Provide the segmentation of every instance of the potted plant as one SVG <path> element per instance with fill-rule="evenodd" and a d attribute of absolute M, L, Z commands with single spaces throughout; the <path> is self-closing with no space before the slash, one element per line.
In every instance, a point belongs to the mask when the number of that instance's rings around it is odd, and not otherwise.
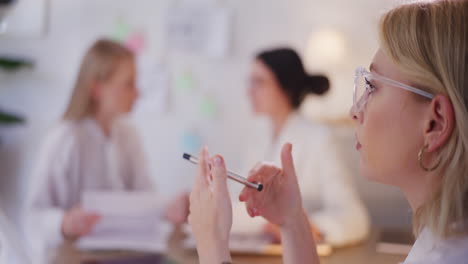
<path fill-rule="evenodd" d="M 25 59 L 6 56 L 0 56 L 0 69 L 1 69 L 7 72 L 13 72 L 19 69 L 24 67 L 31 68 L 33 67 L 33 62 Z M 24 118 L 16 115 L 4 110 L 0 109 L 0 126 L 7 125 L 18 124 L 24 122 Z"/>

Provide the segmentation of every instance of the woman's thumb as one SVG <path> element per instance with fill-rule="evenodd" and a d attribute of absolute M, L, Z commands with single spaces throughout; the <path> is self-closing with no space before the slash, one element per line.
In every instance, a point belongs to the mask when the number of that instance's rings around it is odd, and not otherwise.
<path fill-rule="evenodd" d="M 285 143 L 282 148 L 281 154 L 281 158 L 283 173 L 284 173 L 286 177 L 288 177 L 294 174 L 295 172 L 294 164 L 292 154 L 292 144 L 290 143 Z"/>

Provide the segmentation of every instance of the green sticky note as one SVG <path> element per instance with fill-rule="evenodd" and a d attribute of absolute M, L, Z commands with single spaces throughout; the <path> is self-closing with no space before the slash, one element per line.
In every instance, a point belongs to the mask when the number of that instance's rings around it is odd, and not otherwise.
<path fill-rule="evenodd" d="M 218 108 L 216 103 L 215 100 L 209 97 L 204 97 L 201 101 L 200 106 L 200 110 L 201 114 L 203 117 L 212 118 L 216 116 Z"/>
<path fill-rule="evenodd" d="M 176 86 L 179 91 L 185 92 L 192 91 L 195 89 L 196 85 L 196 81 L 193 75 L 189 72 L 186 72 L 181 75 L 182 76 L 177 77 L 176 82 Z"/>
<path fill-rule="evenodd" d="M 112 38 L 117 41 L 122 42 L 126 41 L 127 38 L 131 32 L 131 28 L 128 24 L 123 21 L 120 21 L 116 23 L 116 24 L 112 34 Z"/>

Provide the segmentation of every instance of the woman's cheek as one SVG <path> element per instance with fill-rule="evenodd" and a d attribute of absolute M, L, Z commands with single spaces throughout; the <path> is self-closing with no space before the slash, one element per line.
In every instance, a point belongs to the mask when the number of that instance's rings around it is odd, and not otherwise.
<path fill-rule="evenodd" d="M 361 142 L 362 146 L 361 153 L 361 168 L 363 176 L 372 180 L 378 181 L 382 181 L 382 169 L 386 167 L 387 158 L 388 152 L 387 153 L 388 148 L 386 139 L 388 131 L 388 128 L 385 124 L 386 120 L 383 113 L 376 112 L 375 110 L 371 112 L 367 112 L 367 114 L 362 125 Z"/>
<path fill-rule="evenodd" d="M 258 92 L 254 98 L 254 102 L 256 111 L 259 113 L 264 113 L 268 112 L 267 101 L 267 96 L 265 93 L 259 92 Z"/>

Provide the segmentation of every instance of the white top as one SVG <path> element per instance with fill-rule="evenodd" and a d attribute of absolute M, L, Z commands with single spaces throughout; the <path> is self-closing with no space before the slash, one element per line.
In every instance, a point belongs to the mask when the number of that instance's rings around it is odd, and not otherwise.
<path fill-rule="evenodd" d="M 27 218 L 31 220 L 27 225 L 29 232 L 36 232 L 40 230 L 36 235 L 47 239 L 48 244 L 56 245 L 62 241 L 61 225 L 63 216 L 65 211 L 80 204 L 82 192 L 86 190 L 154 190 L 153 183 L 149 177 L 145 161 L 145 157 L 140 140 L 134 128 L 126 118 L 121 118 L 113 123 L 110 137 L 106 137 L 102 130 L 94 119 L 86 119 L 79 121 L 62 121 L 50 131 L 39 154 L 37 167 L 34 173 L 36 177 L 31 186 L 31 197 L 28 204 Z"/>
<path fill-rule="evenodd" d="M 6 216 L 0 208 L 0 264 L 26 264 L 31 263 L 31 261 L 26 253 L 25 249 L 18 236 L 14 231 L 13 227 L 9 221 Z"/>
<path fill-rule="evenodd" d="M 445 240 L 438 240 L 426 227 L 418 237 L 404 263 L 405 264 L 468 264 L 468 236 L 453 237 Z"/>
<path fill-rule="evenodd" d="M 272 162 L 278 166 L 282 166 L 280 155 L 283 144 L 289 142 L 293 144 L 293 157 L 305 208 L 310 214 L 311 221 L 324 235 L 327 242 L 335 246 L 340 246 L 360 241 L 367 236 L 369 229 L 369 219 L 366 208 L 362 203 L 354 187 L 350 174 L 350 170 L 344 165 L 338 152 L 330 130 L 324 126 L 309 121 L 297 113 L 292 113 L 288 119 L 277 140 L 269 144 L 256 143 L 254 147 L 266 145 L 266 154 L 248 153 L 252 157 L 249 166 L 253 167 L 261 159 Z M 244 205 L 235 206 L 235 218 L 233 226 L 233 232 L 258 232 L 266 221 L 262 219 L 249 220 Z M 271 140 L 272 136 L 263 138 Z"/>

